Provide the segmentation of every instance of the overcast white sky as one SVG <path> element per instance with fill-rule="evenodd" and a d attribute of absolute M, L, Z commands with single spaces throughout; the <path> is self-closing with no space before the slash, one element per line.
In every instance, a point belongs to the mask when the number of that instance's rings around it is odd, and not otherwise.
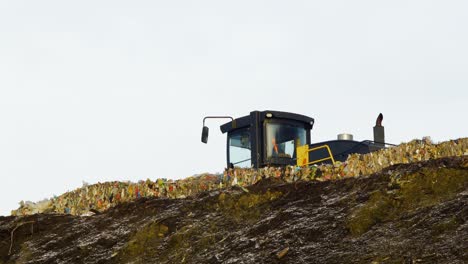
<path fill-rule="evenodd" d="M 468 62 L 468 1 L 374 1 L 219 1 L 37 1 L 1 0 L 0 8 L 0 215 L 5 215 L 17 207 L 20 200 L 38 201 L 80 187 L 83 181 L 94 183 L 99 181 L 168 178 L 183 178 L 200 172 L 221 172 L 225 165 L 225 136 L 219 132 L 220 121 L 208 121 L 210 136 L 208 146 L 199 142 L 204 115 L 246 116 L 250 111 L 268 109 L 300 113 L 316 118 L 312 142 L 334 139 L 339 132 L 353 133 L 356 140 L 372 139 L 372 127 L 379 112 L 383 113 L 387 142 L 398 143 L 425 136 L 441 141 L 467 136 Z"/>

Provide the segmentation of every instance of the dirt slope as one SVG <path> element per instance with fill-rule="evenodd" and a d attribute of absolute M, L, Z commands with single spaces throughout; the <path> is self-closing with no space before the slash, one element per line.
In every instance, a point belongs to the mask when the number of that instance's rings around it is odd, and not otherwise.
<path fill-rule="evenodd" d="M 392 166 L 379 173 L 370 176 L 322 182 L 299 182 L 286 184 L 271 178 L 246 188 L 234 187 L 230 189 L 205 192 L 195 197 L 182 199 L 142 198 L 134 202 L 121 204 L 102 213 L 92 216 L 81 216 L 50 214 L 39 214 L 22 217 L 0 217 L 0 263 L 468 263 L 468 156 L 453 158 L 446 158 L 417 163 Z"/>

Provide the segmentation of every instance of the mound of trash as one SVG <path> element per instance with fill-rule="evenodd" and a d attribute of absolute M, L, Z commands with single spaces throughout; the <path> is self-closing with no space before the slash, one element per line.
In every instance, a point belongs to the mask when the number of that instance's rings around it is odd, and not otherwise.
<path fill-rule="evenodd" d="M 127 182 L 107 182 L 84 186 L 56 197 L 38 202 L 20 202 L 20 207 L 16 210 L 12 211 L 12 215 L 21 216 L 39 213 L 59 213 L 77 215 L 88 215 L 104 211 L 119 204 L 132 201 L 143 197 L 166 198 L 184 198 L 198 194 L 202 192 L 215 190 L 237 185 L 243 188 L 257 183 L 262 180 L 273 178 L 286 182 L 335 180 L 350 177 L 373 174 L 389 166 L 396 164 L 405 164 L 413 162 L 430 160 L 439 158 L 468 155 L 468 138 L 464 138 L 435 144 L 427 137 L 421 140 L 416 140 L 393 147 L 362 155 L 358 154 L 350 155 L 346 162 L 338 162 L 334 164 L 323 164 L 316 166 L 303 167 L 291 166 L 281 168 L 275 167 L 268 167 L 257 170 L 251 169 L 236 168 L 227 170 L 222 174 L 204 174 L 174 181 L 163 179 L 141 181 L 137 183 Z"/>
<path fill-rule="evenodd" d="M 49 213 L 20 216 L 0 217 L 0 263 L 232 263 L 461 263 L 468 263 L 468 155 L 416 161 L 425 154 L 415 150 L 413 163 L 392 165 L 376 173 L 359 177 L 337 174 L 326 181 L 328 173 L 335 172 L 335 165 L 327 172 L 320 166 L 307 172 L 290 168 L 279 172 L 274 168 L 268 168 L 256 173 L 250 170 L 232 170 L 223 175 L 223 188 L 215 187 L 211 190 L 192 189 L 192 195 L 176 199 L 166 196 L 143 196 L 144 190 L 139 198 L 119 203 L 93 215 L 81 215 Z M 427 142 L 418 142 L 405 145 L 428 149 Z M 260 178 L 255 184 L 247 185 L 255 176 Z M 301 177 L 321 180 L 299 180 Z M 359 157 L 357 162 L 371 158 Z M 460 145 L 462 141 L 449 143 Z M 94 189 L 87 186 L 91 194 Z M 133 196 L 137 192 L 133 187 Z"/>

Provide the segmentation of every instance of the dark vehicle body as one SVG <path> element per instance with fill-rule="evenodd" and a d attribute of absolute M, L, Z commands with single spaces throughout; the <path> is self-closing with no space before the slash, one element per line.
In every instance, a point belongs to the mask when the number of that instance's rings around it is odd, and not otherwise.
<path fill-rule="evenodd" d="M 307 145 L 307 165 L 315 161 L 331 162 L 338 161 L 345 161 L 349 154 L 356 153 L 365 154 L 380 149 L 384 147 L 383 128 L 376 130 L 382 134 L 378 136 L 380 142 L 370 141 L 368 140 L 360 142 L 352 140 L 332 140 L 324 142 L 310 143 L 311 131 L 315 122 L 313 118 L 303 115 L 293 113 L 267 110 L 268 111 L 253 111 L 248 115 L 235 119 L 220 126 L 222 133 L 227 133 L 227 146 L 226 151 L 228 167 L 250 167 L 257 168 L 269 166 L 299 165 L 298 158 L 299 147 Z M 206 143 L 208 135 L 208 128 L 204 126 L 202 137 L 202 141 Z M 331 155 L 331 158 L 325 158 Z M 374 126 L 374 134 L 376 129 Z"/>

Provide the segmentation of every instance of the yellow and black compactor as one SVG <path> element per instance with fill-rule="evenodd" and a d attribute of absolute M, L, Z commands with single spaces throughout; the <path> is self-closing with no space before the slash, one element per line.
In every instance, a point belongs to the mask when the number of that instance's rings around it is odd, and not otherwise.
<path fill-rule="evenodd" d="M 374 130 L 374 140 L 354 141 L 352 135 L 346 134 L 338 134 L 338 139 L 315 143 L 311 143 L 310 136 L 315 120 L 310 117 L 294 113 L 275 111 L 253 111 L 248 115 L 235 119 L 229 116 L 208 116 L 203 119 L 202 142 L 207 143 L 209 130 L 205 123 L 207 119 L 230 118 L 230 122 L 221 125 L 221 133 L 227 133 L 227 168 L 240 167 L 248 167 L 259 168 L 267 166 L 279 166 L 292 165 L 305 166 L 320 163 L 333 163 L 337 161 L 345 161 L 349 154 L 355 153 L 366 154 L 386 147 L 382 122 L 383 118 L 382 113 L 378 116 Z"/>

